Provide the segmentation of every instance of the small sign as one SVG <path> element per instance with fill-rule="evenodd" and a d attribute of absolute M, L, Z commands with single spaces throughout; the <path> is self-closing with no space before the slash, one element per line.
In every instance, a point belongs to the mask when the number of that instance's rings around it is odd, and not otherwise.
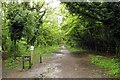
<path fill-rule="evenodd" d="M 22 59 L 23 66 L 23 70 L 25 67 L 24 63 L 27 61 L 29 61 L 29 68 L 31 68 L 31 56 L 23 56 L 23 61 Z"/>
<path fill-rule="evenodd" d="M 30 56 L 28 56 L 24 57 L 25 62 L 26 61 L 29 61 L 30 60 Z"/>
<path fill-rule="evenodd" d="M 31 45 L 30 50 L 34 50 L 34 46 L 32 46 Z"/>

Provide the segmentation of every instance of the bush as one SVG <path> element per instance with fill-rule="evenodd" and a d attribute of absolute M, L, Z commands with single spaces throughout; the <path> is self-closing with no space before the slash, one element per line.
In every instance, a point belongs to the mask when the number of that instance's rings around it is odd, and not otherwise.
<path fill-rule="evenodd" d="M 13 43 L 11 43 L 9 48 L 8 51 L 9 57 L 14 57 L 22 55 L 20 54 L 21 52 L 21 50 L 20 50 L 18 45 L 16 43 L 16 45 Z"/>

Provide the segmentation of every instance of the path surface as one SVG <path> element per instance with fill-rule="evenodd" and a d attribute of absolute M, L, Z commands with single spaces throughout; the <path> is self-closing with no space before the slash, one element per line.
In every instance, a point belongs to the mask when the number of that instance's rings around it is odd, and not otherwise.
<path fill-rule="evenodd" d="M 23 71 L 17 70 L 19 71 L 12 71 L 9 73 L 4 74 L 3 77 L 4 78 L 109 78 L 111 77 L 106 74 L 105 75 L 105 70 L 94 65 L 90 63 L 89 57 L 88 54 L 72 54 L 63 46 L 62 46 L 60 51 L 52 54 L 54 54 L 54 56 L 45 58 L 42 60 L 44 60 L 43 63 L 40 64 L 40 63 L 32 67 L 32 69 L 27 69 Z"/>

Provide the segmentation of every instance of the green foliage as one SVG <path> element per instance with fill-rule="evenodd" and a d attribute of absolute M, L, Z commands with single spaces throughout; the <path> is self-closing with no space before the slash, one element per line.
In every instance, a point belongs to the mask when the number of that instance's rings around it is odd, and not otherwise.
<path fill-rule="evenodd" d="M 20 66 L 22 63 L 22 61 L 16 60 L 15 62 L 13 58 L 8 58 L 10 59 L 5 60 L 5 64 L 4 69 L 9 70 L 13 69 L 17 67 L 21 67 Z"/>
<path fill-rule="evenodd" d="M 30 53 L 28 49 L 31 45 L 38 46 L 51 46 L 56 44 L 60 44 L 61 43 L 61 39 L 60 28 L 58 28 L 57 19 L 56 17 L 58 16 L 55 14 L 60 12 L 54 12 L 54 9 L 49 8 L 49 7 L 46 3 L 42 2 L 38 2 L 36 3 L 32 2 L 32 4 L 33 6 L 29 5 L 31 4 L 30 2 L 24 2 L 20 3 L 16 2 L 12 2 L 6 3 L 7 2 L 2 2 L 3 20 L 4 20 L 2 24 L 3 24 L 2 26 L 3 32 L 2 37 L 3 42 L 2 45 L 2 50 L 7 51 L 10 56 L 17 55 L 15 56 L 25 55 Z M 55 17 L 51 17 L 51 13 L 53 16 Z"/>
<path fill-rule="evenodd" d="M 12 4 L 8 4 L 7 9 L 7 17 L 6 17 L 9 21 L 8 26 L 9 24 L 9 28 L 10 36 L 11 40 L 16 42 L 16 40 L 20 39 L 22 36 L 22 32 L 25 25 L 25 21 L 23 15 L 24 15 L 23 12 L 23 8 L 21 7 L 20 9 L 19 4 L 15 3 L 10 3 Z"/>
<path fill-rule="evenodd" d="M 91 58 L 91 62 L 96 65 L 102 67 L 106 68 L 107 69 L 108 69 L 107 73 L 111 75 L 113 75 L 117 77 L 120 77 L 120 66 L 119 68 L 120 64 L 120 63 L 118 59 L 113 58 L 109 58 L 101 56 L 92 55 L 90 56 Z"/>
<path fill-rule="evenodd" d="M 67 46 L 68 49 L 71 53 L 78 52 L 78 53 L 86 51 L 86 50 L 81 48 L 75 47 Z"/>
<path fill-rule="evenodd" d="M 18 45 L 16 45 L 12 42 L 9 47 L 8 53 L 10 58 L 11 57 L 20 56 L 20 52 L 21 53 L 19 49 Z"/>
<path fill-rule="evenodd" d="M 20 41 L 16 44 L 18 44 L 18 50 L 20 50 L 20 55 L 26 55 L 30 54 L 30 49 L 28 47 L 27 42 L 20 40 L 22 41 Z M 19 53 L 18 52 L 18 54 L 19 54 Z"/>
<path fill-rule="evenodd" d="M 28 50 L 26 50 L 26 46 L 24 42 L 26 41 L 21 41 L 16 43 L 18 44 L 14 45 L 14 41 L 13 43 L 10 39 L 7 39 L 6 43 L 6 47 L 8 48 L 6 48 L 8 56 L 11 57 L 24 55 L 28 53 Z"/>
<path fill-rule="evenodd" d="M 120 16 L 118 16 L 120 12 L 119 7 L 120 9 L 120 5 L 118 1 L 118 3 L 111 2 L 113 3 L 105 2 L 101 2 L 103 3 L 97 2 L 99 3 L 89 2 L 82 3 L 76 2 L 73 3 L 69 2 L 68 3 L 62 2 L 67 6 L 65 7 L 67 10 L 65 12 L 66 15 L 63 21 L 62 28 L 67 35 L 65 37 L 67 36 L 67 38 L 65 39 L 68 44 L 72 46 L 79 46 L 84 48 L 91 49 L 97 51 L 106 52 L 115 53 L 116 51 L 116 55 L 119 56 L 119 41 L 120 39 L 119 34 Z M 111 7 L 112 6 L 114 7 Z"/>
<path fill-rule="evenodd" d="M 12 69 L 19 65 L 22 65 L 21 60 L 23 59 L 19 59 L 18 64 L 14 63 L 16 62 L 15 58 L 15 56 L 17 60 L 17 56 L 31 55 L 30 54 L 30 47 L 31 45 L 35 46 L 34 55 L 34 62 L 38 62 L 40 54 L 43 56 L 48 56 L 52 55 L 50 53 L 55 51 L 58 50 L 59 43 L 60 45 L 62 41 L 61 39 L 62 35 L 62 30 L 61 32 L 60 26 L 60 24 L 58 28 L 58 16 L 60 15 L 59 11 L 55 11 L 58 9 L 56 8 L 50 8 L 50 6 L 46 3 L 42 1 L 36 3 L 34 2 L 22 2 L 20 3 L 12 1 L 10 2 L 2 2 L 2 6 L 0 10 L 2 11 L 2 20 L 3 18 L 2 25 L 2 31 L 3 29 L 2 38 L 2 50 L 6 52 L 7 53 L 9 57 L 5 62 L 5 67 Z M 28 65 L 26 62 L 25 65 Z M 58 13 L 59 15 L 57 15 Z M 30 5 L 31 4 L 33 5 Z M 58 46 L 55 46 L 56 45 Z"/>
<path fill-rule="evenodd" d="M 55 51 L 58 51 L 59 47 L 59 45 L 55 45 L 51 46 L 42 46 L 35 48 L 35 53 L 34 51 L 35 55 L 39 56 L 40 54 L 45 55 L 43 54 L 48 54 Z"/>

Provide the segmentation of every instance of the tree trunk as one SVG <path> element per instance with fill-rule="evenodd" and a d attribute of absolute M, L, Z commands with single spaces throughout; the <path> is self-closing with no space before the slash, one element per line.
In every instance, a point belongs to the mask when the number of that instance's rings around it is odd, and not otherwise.
<path fill-rule="evenodd" d="M 13 47 L 14 45 L 14 61 L 16 58 L 16 53 L 17 55 L 16 49 L 17 45 L 16 47 L 16 40 L 14 40 L 13 45 L 14 43 Z"/>
<path fill-rule="evenodd" d="M 116 56 L 119 57 L 120 57 L 120 40 L 117 39 L 115 40 L 116 44 Z"/>

